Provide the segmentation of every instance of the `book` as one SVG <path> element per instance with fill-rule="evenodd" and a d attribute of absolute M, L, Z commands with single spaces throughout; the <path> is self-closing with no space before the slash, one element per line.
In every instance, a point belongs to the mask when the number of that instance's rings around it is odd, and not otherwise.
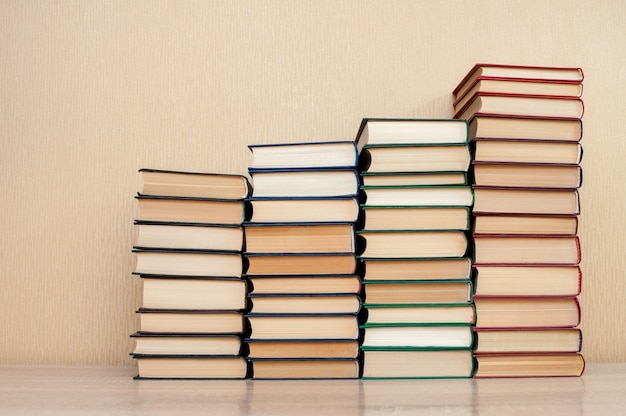
<path fill-rule="evenodd" d="M 363 351 L 374 350 L 381 350 L 428 349 L 469 349 L 474 341 L 471 325 L 402 324 L 372 324 L 368 322 L 363 327 L 364 331 L 363 340 L 361 347 Z"/>
<path fill-rule="evenodd" d="M 295 315 L 260 314 L 248 314 L 247 318 L 250 326 L 250 339 L 255 340 L 265 339 L 306 340 L 320 339 L 324 340 L 335 339 L 350 340 L 358 339 L 359 335 L 358 319 L 356 315 L 343 314 Z"/>
<path fill-rule="evenodd" d="M 540 80 L 535 80 L 531 81 L 527 80 L 504 78 L 492 78 L 478 77 L 472 84 L 467 87 L 462 94 L 454 99 L 453 106 L 455 110 L 461 109 L 473 95 L 479 92 L 530 95 L 542 95 L 568 97 L 582 97 L 583 87 L 582 83 L 563 82 L 559 82 Z"/>
<path fill-rule="evenodd" d="M 251 207 L 252 215 L 251 213 L 250 223 L 289 222 L 301 223 L 312 222 L 356 222 L 359 216 L 359 203 L 356 197 L 342 198 L 266 198 L 260 199 L 252 198 L 248 200 Z"/>
<path fill-rule="evenodd" d="M 365 118 L 361 121 L 355 140 L 360 151 L 364 146 L 391 145 L 406 144 L 410 145 L 421 144 L 454 144 L 467 143 L 467 125 L 464 120 L 442 119 L 421 119 Z"/>
<path fill-rule="evenodd" d="M 364 267 L 363 280 L 464 280 L 469 280 L 471 273 L 471 259 L 466 257 L 448 258 L 381 258 L 361 257 Z"/>
<path fill-rule="evenodd" d="M 535 298 L 491 298 L 475 297 L 474 301 L 476 309 L 476 328 L 552 328 L 575 327 L 579 325 L 581 317 L 580 305 L 576 297 L 567 298 L 563 297 L 551 298 L 547 297 Z"/>
<path fill-rule="evenodd" d="M 359 362 L 355 359 L 334 359 L 252 359 L 252 374 L 255 379 L 355 379 L 359 377 Z"/>
<path fill-rule="evenodd" d="M 246 176 L 233 174 L 187 172 L 150 169 L 140 169 L 143 182 L 140 195 L 206 198 L 241 200 L 247 197 L 250 191 L 250 184 Z"/>
<path fill-rule="evenodd" d="M 503 214 L 493 214 L 477 213 L 473 216 L 472 229 L 473 234 L 503 234 L 536 235 L 573 235 L 577 234 L 578 226 L 578 217 L 575 215 L 539 215 L 527 214 L 523 215 Z"/>
<path fill-rule="evenodd" d="M 246 215 L 245 201 L 235 200 L 199 199 L 185 198 L 163 197 L 156 196 L 152 197 L 138 195 L 137 199 L 138 213 L 136 219 L 142 221 L 196 223 L 228 224 L 237 225 L 241 224 L 244 220 Z"/>
<path fill-rule="evenodd" d="M 468 230 L 470 227 L 470 211 L 469 207 L 439 207 L 407 206 L 391 206 L 385 207 L 364 205 L 362 208 L 363 228 L 370 231 L 381 230 L 393 231 L 412 230 Z"/>
<path fill-rule="evenodd" d="M 361 281 L 358 275 L 326 275 L 276 276 L 270 275 L 264 276 L 247 276 L 249 284 L 249 294 L 338 294 L 360 293 L 361 287 Z"/>
<path fill-rule="evenodd" d="M 578 165 L 536 164 L 504 163 L 488 162 L 474 162 L 472 166 L 473 184 L 477 186 L 541 188 L 549 188 L 572 189 L 579 188 L 582 183 L 582 168 Z"/>
<path fill-rule="evenodd" d="M 581 84 L 584 78 L 584 74 L 581 68 L 571 67 L 554 67 L 504 64 L 476 63 L 454 89 L 452 93 L 457 99 L 466 93 L 466 91 L 473 87 L 478 80 L 490 79 L 524 81 L 528 82 L 559 83 L 567 83 L 576 85 Z"/>
<path fill-rule="evenodd" d="M 469 120 L 476 115 L 488 115 L 503 116 L 501 115 L 546 118 L 570 118 L 577 119 L 582 118 L 584 110 L 583 102 L 580 98 L 530 95 L 521 95 L 494 93 L 489 93 L 477 92 L 462 108 L 455 112 L 454 118 Z"/>
<path fill-rule="evenodd" d="M 283 314 L 355 314 L 359 313 L 361 306 L 361 301 L 359 296 L 355 294 L 348 294 L 344 295 L 338 294 L 317 294 L 275 295 L 267 294 L 261 295 L 250 292 L 249 299 L 251 305 L 249 309 L 250 313 Z"/>
<path fill-rule="evenodd" d="M 358 340 L 338 340 L 334 339 L 324 340 L 307 340 L 261 339 L 257 340 L 253 339 L 245 339 L 249 350 L 248 355 L 249 359 L 262 358 L 280 358 L 284 359 L 307 358 L 335 358 L 354 359 L 358 357 L 359 353 L 359 347 Z"/>
<path fill-rule="evenodd" d="M 472 376 L 474 369 L 474 363 L 471 350 L 430 350 L 384 351 L 363 351 L 363 379 L 400 379 L 423 378 L 466 378 Z"/>
<path fill-rule="evenodd" d="M 365 299 L 368 305 L 374 304 L 383 305 L 434 304 L 453 304 L 470 302 L 472 298 L 472 285 L 470 281 L 413 281 L 401 280 L 395 281 L 385 280 L 375 281 L 364 281 Z"/>
<path fill-rule="evenodd" d="M 352 167 L 356 166 L 358 159 L 358 153 L 355 141 L 332 141 L 330 142 L 309 142 L 274 144 L 254 144 L 247 146 L 253 156 L 248 168 L 255 170 L 262 169 L 295 168 L 321 168 Z"/>
<path fill-rule="evenodd" d="M 250 170 L 253 186 L 252 197 L 256 198 L 265 197 L 273 198 L 282 197 L 339 197 L 354 196 L 358 194 L 360 183 L 356 170 L 350 169 L 293 169 L 289 170 Z"/>
<path fill-rule="evenodd" d="M 391 231 L 364 231 L 357 231 L 357 235 L 361 240 L 364 247 L 360 254 L 361 257 L 398 258 L 409 258 L 413 257 L 430 258 L 460 257 L 464 256 L 468 248 L 468 240 L 466 234 L 462 231 L 445 230 L 441 231 Z"/>
<path fill-rule="evenodd" d="M 545 189 L 517 188 L 501 188 L 473 186 L 474 198 L 473 213 L 529 214 L 548 215 L 578 215 L 580 211 L 579 194 L 576 189 Z"/>
<path fill-rule="evenodd" d="M 579 263 L 581 259 L 580 243 L 577 236 L 522 236 L 500 235 L 474 235 L 473 242 L 474 264 L 538 264 L 575 265 Z"/>
<path fill-rule="evenodd" d="M 416 172 L 361 172 L 361 182 L 362 186 L 412 186 L 435 185 L 467 185 L 467 171 L 433 172 L 426 172 L 418 171 Z"/>
<path fill-rule="evenodd" d="M 310 275 L 314 274 L 321 275 L 351 275 L 355 273 L 357 265 L 356 257 L 354 253 L 331 253 L 277 254 L 245 253 L 248 264 L 247 275 Z"/>
<path fill-rule="evenodd" d="M 496 116 L 475 114 L 469 123 L 469 141 L 496 140 L 516 140 L 524 142 L 535 141 L 562 142 L 578 143 L 582 138 L 583 122 L 579 119 L 538 118 L 530 117 Z"/>
<path fill-rule="evenodd" d="M 135 341 L 134 355 L 239 355 L 242 345 L 242 341 L 240 337 L 235 335 L 210 335 L 188 334 L 149 334 L 137 332 L 131 336 Z"/>
<path fill-rule="evenodd" d="M 473 162 L 480 162 L 535 163 L 540 164 L 552 164 L 575 165 L 581 163 L 583 152 L 581 144 L 577 142 L 555 141 L 538 141 L 506 139 L 476 139 L 472 144 Z"/>
<path fill-rule="evenodd" d="M 572 297 L 577 296 L 581 293 L 582 274 L 579 266 L 543 266 L 475 265 L 476 273 L 475 272 L 474 297 L 542 297 L 546 296 L 559 297 Z"/>
<path fill-rule="evenodd" d="M 364 200 L 363 205 L 368 206 L 420 206 L 424 207 L 428 206 L 432 207 L 471 206 L 473 201 L 473 193 L 471 187 L 467 186 L 400 186 L 378 187 L 362 186 Z"/>
<path fill-rule="evenodd" d="M 246 298 L 247 290 L 245 280 L 239 279 L 187 278 L 186 277 L 168 278 L 142 276 L 143 290 L 142 308 L 154 309 L 205 310 L 242 310 L 246 308 Z"/>
<path fill-rule="evenodd" d="M 474 354 L 503 353 L 514 353 L 518 354 L 567 352 L 572 353 L 580 352 L 582 347 L 582 331 L 578 328 L 541 328 L 537 329 L 476 329 L 474 339 Z"/>
<path fill-rule="evenodd" d="M 583 374 L 585 363 L 583 356 L 577 353 L 564 353 L 558 354 L 552 353 L 550 354 L 532 354 L 528 355 L 518 354 L 492 354 L 476 355 L 476 370 L 474 377 L 478 378 L 491 377 L 546 377 L 569 376 L 577 377 Z"/>
<path fill-rule="evenodd" d="M 360 154 L 359 159 L 360 169 L 364 172 L 376 173 L 381 172 L 433 172 L 466 171 L 470 163 L 470 154 L 468 144 L 458 144 L 456 145 L 427 145 L 411 146 L 365 147 Z"/>
<path fill-rule="evenodd" d="M 372 325 L 377 324 L 409 324 L 413 323 L 432 324 L 472 324 L 475 320 L 475 312 L 474 307 L 471 303 L 443 304 L 387 304 L 385 305 L 365 303 L 363 306 L 367 309 L 367 323 Z"/>
<path fill-rule="evenodd" d="M 234 277 L 242 277 L 243 261 L 241 252 L 172 250 L 146 249 L 133 249 L 136 259 L 135 274 L 150 275 L 189 276 Z"/>
<path fill-rule="evenodd" d="M 137 312 L 139 315 L 139 332 L 146 334 L 148 333 L 163 334 L 239 334 L 244 332 L 244 320 L 243 313 L 238 311 L 222 311 L 155 309 L 140 308 Z"/>
<path fill-rule="evenodd" d="M 337 252 L 341 253 L 354 252 L 355 248 L 354 223 L 245 223 L 246 251 L 258 253 L 318 253 Z"/>
<path fill-rule="evenodd" d="M 150 222 L 136 221 L 135 224 L 138 231 L 134 249 L 148 249 L 152 248 L 169 249 L 207 250 L 222 251 L 241 251 L 243 247 L 244 236 L 243 229 L 240 225 L 185 223 L 163 222 Z"/>
<path fill-rule="evenodd" d="M 146 378 L 167 379 L 242 379 L 247 377 L 247 362 L 245 358 L 241 356 L 169 356 L 135 355 L 134 358 L 137 363 L 138 369 L 138 375 L 136 378 L 142 379 Z"/>

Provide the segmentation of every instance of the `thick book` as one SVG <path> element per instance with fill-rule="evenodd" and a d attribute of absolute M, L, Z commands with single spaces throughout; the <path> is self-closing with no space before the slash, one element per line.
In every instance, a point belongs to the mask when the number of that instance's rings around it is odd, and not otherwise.
<path fill-rule="evenodd" d="M 358 314 L 361 308 L 361 300 L 359 296 L 355 294 L 297 294 L 293 295 L 275 294 L 260 294 L 250 293 L 248 297 L 250 305 L 249 311 L 253 314 L 259 313 L 272 314 Z"/>
<path fill-rule="evenodd" d="M 566 298 L 562 297 L 550 298 L 546 297 L 536 298 L 501 298 L 475 297 L 474 301 L 476 309 L 476 322 L 475 327 L 480 329 L 487 328 L 556 328 L 575 327 L 580 324 L 581 314 L 579 302 L 576 297 Z"/>
<path fill-rule="evenodd" d="M 308 275 L 290 276 L 260 275 L 258 276 L 246 276 L 248 280 L 250 294 L 354 294 L 358 294 L 361 290 L 361 279 L 356 275 Z"/>
<path fill-rule="evenodd" d="M 464 120 L 444 119 L 409 119 L 377 118 L 364 118 L 361 123 L 355 140 L 360 150 L 366 145 L 371 147 L 379 145 L 405 145 L 428 144 L 460 144 L 467 143 L 467 125 Z"/>
<path fill-rule="evenodd" d="M 368 258 L 361 257 L 364 268 L 363 280 L 424 280 L 428 281 L 433 280 L 468 280 L 471 275 L 471 259 L 466 257 L 444 258 Z"/>
<path fill-rule="evenodd" d="M 246 253 L 245 256 L 248 263 L 247 275 L 251 276 L 258 275 L 343 275 L 351 275 L 356 272 L 357 264 L 357 260 L 354 253 L 334 253 L 274 254 Z"/>
<path fill-rule="evenodd" d="M 190 334 L 155 334 L 138 332 L 130 336 L 135 340 L 135 347 L 133 351 L 133 355 L 239 355 L 242 347 L 242 340 L 239 336 L 233 335 L 212 335 Z"/>
<path fill-rule="evenodd" d="M 322 168 L 318 169 L 295 169 L 273 170 L 249 170 L 253 185 L 252 197 L 256 198 L 295 197 L 348 197 L 357 195 L 360 187 L 359 175 L 355 169 L 339 169 Z"/>
<path fill-rule="evenodd" d="M 153 248 L 168 249 L 219 251 L 239 251 L 243 249 L 244 234 L 242 225 L 223 224 L 182 223 L 169 222 L 136 221 L 137 235 L 134 248 L 139 249 L 149 249 Z"/>
<path fill-rule="evenodd" d="M 408 146 L 367 147 L 362 150 L 359 161 L 360 171 L 365 172 L 375 173 L 384 172 L 396 172 L 400 173 L 417 172 L 466 171 L 469 166 L 471 158 L 468 145 L 463 143 L 458 145 L 430 145 Z"/>
<path fill-rule="evenodd" d="M 471 324 L 475 322 L 475 312 L 473 304 L 469 303 L 437 304 L 385 304 L 387 305 L 365 303 L 363 306 L 366 310 L 367 314 L 367 324 L 409 324 L 413 323 L 432 324 Z"/>
<path fill-rule="evenodd" d="M 427 206 L 432 207 L 471 206 L 473 202 L 473 192 L 471 186 L 374 186 L 362 186 L 363 196 L 364 200 L 362 205 L 369 206 Z"/>
<path fill-rule="evenodd" d="M 473 186 L 474 198 L 473 213 L 531 214 L 554 215 L 580 215 L 580 207 L 579 194 L 577 189 L 506 188 L 486 187 Z"/>
<path fill-rule="evenodd" d="M 581 84 L 584 78 L 584 74 L 581 68 L 575 67 L 563 67 L 541 66 L 504 64 L 482 63 L 476 63 L 468 72 L 454 89 L 452 94 L 457 99 L 462 96 L 480 80 L 490 79 L 550 83 L 567 83 L 576 85 Z"/>
<path fill-rule="evenodd" d="M 468 248 L 468 239 L 466 233 L 462 231 L 453 231 L 449 230 L 435 231 L 410 230 L 396 231 L 361 230 L 356 233 L 364 249 L 358 251 L 360 256 L 366 258 L 435 258 L 458 257 L 464 256 Z"/>
<path fill-rule="evenodd" d="M 136 258 L 135 274 L 150 275 L 221 277 L 242 277 L 244 265 L 241 252 L 184 250 L 138 249 L 134 249 L 133 252 Z"/>
<path fill-rule="evenodd" d="M 251 359 L 252 367 L 252 378 L 257 379 L 355 379 L 359 378 L 360 370 L 359 361 L 356 359 L 341 359 L 337 358 L 321 359 L 259 359 Z"/>
<path fill-rule="evenodd" d="M 400 280 L 396 281 L 386 280 L 378 281 L 364 281 L 364 299 L 367 304 L 390 305 L 425 304 L 450 304 L 467 303 L 472 300 L 472 283 L 468 281 L 414 281 Z"/>
<path fill-rule="evenodd" d="M 320 314 L 316 315 L 308 314 L 299 315 L 293 314 L 278 315 L 274 314 L 248 314 L 247 318 L 249 322 L 250 330 L 249 338 L 253 340 L 268 339 L 310 340 L 319 339 L 332 339 L 353 340 L 359 338 L 359 325 L 357 316 L 348 314 Z"/>
<path fill-rule="evenodd" d="M 248 167 L 253 170 L 264 169 L 293 168 L 311 168 L 356 167 L 358 160 L 358 150 L 354 141 L 331 141 L 329 142 L 308 142 L 273 144 L 253 144 L 248 146 L 252 154 L 252 159 Z"/>
<path fill-rule="evenodd" d="M 473 235 L 473 252 L 475 265 L 486 264 L 497 264 L 520 265 L 528 264 L 559 265 L 577 265 L 581 260 L 581 250 L 578 236 L 541 236 L 495 235 Z"/>
<path fill-rule="evenodd" d="M 438 350 L 368 351 L 363 351 L 363 368 L 362 379 L 407 379 L 430 378 L 470 378 L 474 371 L 474 361 L 471 349 L 461 350 L 443 349 Z"/>
<path fill-rule="evenodd" d="M 138 379 L 245 379 L 248 373 L 248 367 L 246 359 L 241 356 L 200 356 L 196 355 L 186 356 L 150 355 L 137 355 L 133 357 L 138 365 Z"/>
<path fill-rule="evenodd" d="M 142 276 L 143 292 L 142 308 L 148 309 L 183 310 L 215 310 L 219 311 L 230 310 L 242 310 L 246 308 L 247 285 L 245 280 L 237 279 L 193 278 L 180 277 L 172 278 Z"/>
<path fill-rule="evenodd" d="M 238 334 L 244 333 L 244 317 L 241 311 L 218 310 L 218 311 L 177 309 L 154 309 L 140 308 L 137 312 L 139 316 L 139 331 L 143 333 L 168 334 Z"/>
<path fill-rule="evenodd" d="M 499 378 L 510 377 L 577 377 L 582 375 L 585 367 L 585 362 L 583 356 L 578 353 L 522 354 L 492 354 L 476 355 L 476 371 L 474 375 L 475 378 L 484 378 L 495 377 Z"/>
<path fill-rule="evenodd" d="M 354 223 L 245 223 L 246 252 L 265 253 L 314 253 L 337 252 L 342 253 L 355 251 Z"/>
<path fill-rule="evenodd" d="M 550 141 L 528 140 L 502 139 L 477 139 L 471 143 L 473 154 L 473 161 L 478 162 L 534 163 L 541 164 L 554 164 L 575 165 L 581 162 L 583 153 L 583 149 L 581 143 L 570 141 Z"/>
<path fill-rule="evenodd" d="M 359 217 L 359 203 L 357 197 L 351 197 L 337 198 L 332 197 L 328 198 L 264 198 L 260 199 L 252 198 L 248 200 L 252 211 L 250 223 L 285 222 L 292 222 L 296 223 L 311 222 L 355 222 Z"/>
<path fill-rule="evenodd" d="M 582 99 L 571 97 L 537 96 L 478 92 L 466 103 L 464 107 L 455 112 L 454 117 L 456 118 L 468 120 L 477 115 L 488 115 L 501 116 L 505 115 L 544 118 L 565 118 L 578 119 L 582 118 L 584 111 L 584 105 Z"/>
<path fill-rule="evenodd" d="M 472 347 L 473 339 L 472 326 L 464 324 L 447 325 L 431 324 L 372 324 L 368 322 L 362 326 L 364 333 L 361 347 L 362 351 L 375 350 L 382 350 L 431 349 L 468 349 Z"/>
<path fill-rule="evenodd" d="M 582 275 L 580 266 L 547 266 L 543 265 L 539 266 L 532 265 L 528 266 L 494 265 L 475 265 L 474 297 L 572 297 L 577 296 L 581 293 Z"/>
<path fill-rule="evenodd" d="M 264 358 L 279 358 L 290 359 L 307 358 L 311 359 L 318 358 L 333 358 L 354 359 L 358 357 L 359 353 L 359 345 L 358 340 L 339 340 L 335 339 L 303 340 L 263 339 L 245 339 L 249 351 L 247 355 L 249 359 Z"/>
<path fill-rule="evenodd" d="M 444 172 L 439 171 L 433 172 L 397 172 L 393 171 L 385 172 L 361 172 L 361 182 L 362 186 L 413 186 L 436 185 L 468 185 L 467 170 L 461 171 L 452 171 Z"/>
<path fill-rule="evenodd" d="M 237 200 L 241 200 L 249 196 L 250 190 L 250 184 L 247 178 L 242 175 L 232 174 L 210 173 L 186 172 L 151 169 L 140 169 L 143 182 L 140 195 L 182 197 L 209 198 Z"/>
<path fill-rule="evenodd" d="M 454 97 L 453 108 L 457 110 L 463 107 L 466 103 L 474 94 L 479 92 L 512 94 L 533 95 L 541 95 L 571 97 L 581 97 L 583 92 L 583 83 L 546 81 L 540 80 L 530 80 L 510 79 L 480 76 L 462 92 L 462 95 Z"/>
<path fill-rule="evenodd" d="M 239 200 L 210 199 L 188 198 L 164 197 L 152 197 L 137 195 L 137 199 L 138 211 L 136 219 L 140 221 L 158 221 L 171 222 L 194 223 L 228 224 L 237 225 L 242 223 L 246 217 L 246 202 Z"/>
<path fill-rule="evenodd" d="M 545 164 L 512 163 L 490 162 L 479 162 L 475 161 L 472 165 L 472 170 L 473 184 L 477 186 L 505 187 L 538 188 L 575 189 L 582 185 L 582 168 L 578 165 Z"/>
<path fill-rule="evenodd" d="M 470 226 L 470 211 L 469 207 L 435 207 L 413 206 L 388 206 L 384 207 L 363 205 L 362 217 L 363 229 L 368 230 L 394 230 L 398 231 L 405 230 L 468 230 Z"/>
<path fill-rule="evenodd" d="M 543 353 L 561 353 L 566 352 L 571 353 L 580 352 L 582 347 L 582 331 L 578 328 L 544 328 L 532 329 L 476 329 L 474 333 L 474 345 L 473 349 L 475 354 L 506 353 L 516 354 Z"/>
<path fill-rule="evenodd" d="M 469 141 L 488 140 L 517 140 L 525 142 L 532 141 L 564 142 L 577 143 L 582 139 L 583 124 L 581 119 L 545 118 L 505 116 L 481 115 L 474 115 L 469 124 Z"/>
<path fill-rule="evenodd" d="M 473 217 L 471 228 L 473 234 L 489 234 L 534 235 L 576 235 L 578 230 L 578 216 L 574 215 L 540 215 L 526 214 L 522 215 L 489 213 L 476 213 Z"/>

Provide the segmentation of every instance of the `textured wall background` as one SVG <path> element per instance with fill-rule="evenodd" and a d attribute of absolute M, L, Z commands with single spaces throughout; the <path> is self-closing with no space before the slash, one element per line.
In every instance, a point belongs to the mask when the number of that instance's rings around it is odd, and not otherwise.
<path fill-rule="evenodd" d="M 248 163 L 247 143 L 353 139 L 362 117 L 451 117 L 451 91 L 475 62 L 583 67 L 585 72 L 584 171 L 580 225 L 584 280 L 582 300 L 585 355 L 588 361 L 626 361 L 625 257 L 626 193 L 625 135 L 626 85 L 626 1 L 591 1 L 376 1 L 24 1 L 0 1 L 0 193 L 2 197 L 0 245 L 0 364 L 131 364 L 132 341 L 127 337 L 138 328 L 134 312 L 141 300 L 139 279 L 131 275 L 135 264 L 130 250 L 134 237 L 135 195 L 141 182 L 137 170 L 142 167 L 244 174 Z"/>

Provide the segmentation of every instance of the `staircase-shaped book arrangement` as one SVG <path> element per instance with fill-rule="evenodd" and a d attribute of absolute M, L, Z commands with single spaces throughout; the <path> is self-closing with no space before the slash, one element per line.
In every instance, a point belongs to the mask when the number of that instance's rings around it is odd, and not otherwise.
<path fill-rule="evenodd" d="M 474 317 L 470 276 L 470 260 L 466 258 L 472 190 L 467 183 L 467 173 L 470 163 L 467 123 L 461 120 L 410 120 L 364 119 L 356 140 L 362 150 L 360 168 L 363 176 L 362 197 L 362 229 L 357 232 L 364 248 L 359 255 L 363 263 L 364 305 L 367 312 L 362 345 L 363 355 L 363 378 L 471 377 L 473 371 L 472 344 L 472 325 Z"/>
<path fill-rule="evenodd" d="M 140 329 L 134 336 L 137 346 L 132 354 L 138 365 L 138 378 L 245 378 L 247 374 L 247 362 L 242 355 L 243 311 L 246 306 L 246 282 L 242 279 L 243 265 L 242 251 L 244 239 L 242 224 L 245 212 L 243 199 L 249 195 L 249 183 L 245 177 L 237 175 L 205 174 L 150 170 L 142 170 L 143 188 L 137 197 L 138 213 L 135 226 L 138 230 L 134 251 L 136 258 L 135 274 L 140 275 L 143 286 L 143 300 L 140 310 Z"/>
<path fill-rule="evenodd" d="M 578 236 L 579 188 L 582 183 L 582 71 L 577 68 L 551 68 L 477 64 L 454 90 L 454 119 L 363 119 L 354 141 L 249 145 L 253 157 L 249 170 L 251 183 L 242 175 L 141 170 L 144 186 L 137 196 L 138 206 L 135 272 L 143 281 L 143 298 L 134 353 L 141 378 L 255 378 L 259 379 L 410 378 L 580 376 L 584 370 L 580 327 L 581 254 Z"/>
<path fill-rule="evenodd" d="M 245 225 L 245 254 L 248 263 L 247 278 L 250 283 L 248 322 L 251 330 L 247 342 L 253 378 L 262 379 L 327 378 L 359 378 L 358 352 L 360 297 L 360 282 L 356 274 L 354 225 L 359 213 L 356 196 L 360 187 L 356 167 L 358 155 L 354 141 L 325 143 L 298 143 L 279 145 L 251 145 L 252 161 L 249 170 L 253 186 L 251 199 L 252 217 Z"/>
<path fill-rule="evenodd" d="M 475 301 L 477 318 L 475 331 L 476 377 L 555 376 L 573 376 L 582 374 L 584 361 L 581 355 L 580 307 L 577 298 L 581 290 L 580 249 L 577 233 L 579 206 L 578 190 L 582 181 L 580 140 L 582 136 L 582 70 L 575 68 L 548 68 L 475 65 L 454 91 L 454 116 L 469 121 L 472 147 L 472 183 L 475 194 L 472 231 L 474 265 L 476 270 Z"/>

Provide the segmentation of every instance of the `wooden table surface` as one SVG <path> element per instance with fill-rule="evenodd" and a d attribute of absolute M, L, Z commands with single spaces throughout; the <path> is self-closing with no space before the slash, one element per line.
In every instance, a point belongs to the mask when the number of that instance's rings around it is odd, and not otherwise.
<path fill-rule="evenodd" d="M 458 415 L 601 415 L 605 416 L 626 414 L 626 364 L 588 364 L 582 378 L 421 380 L 399 381 L 342 380 L 332 381 L 268 381 L 254 380 L 224 381 L 132 380 L 137 370 L 133 367 L 0 366 L 0 415 L 159 415 L 170 414 L 193 415 L 291 415 L 295 416 L 314 415 L 425 415 L 435 414 Z"/>

